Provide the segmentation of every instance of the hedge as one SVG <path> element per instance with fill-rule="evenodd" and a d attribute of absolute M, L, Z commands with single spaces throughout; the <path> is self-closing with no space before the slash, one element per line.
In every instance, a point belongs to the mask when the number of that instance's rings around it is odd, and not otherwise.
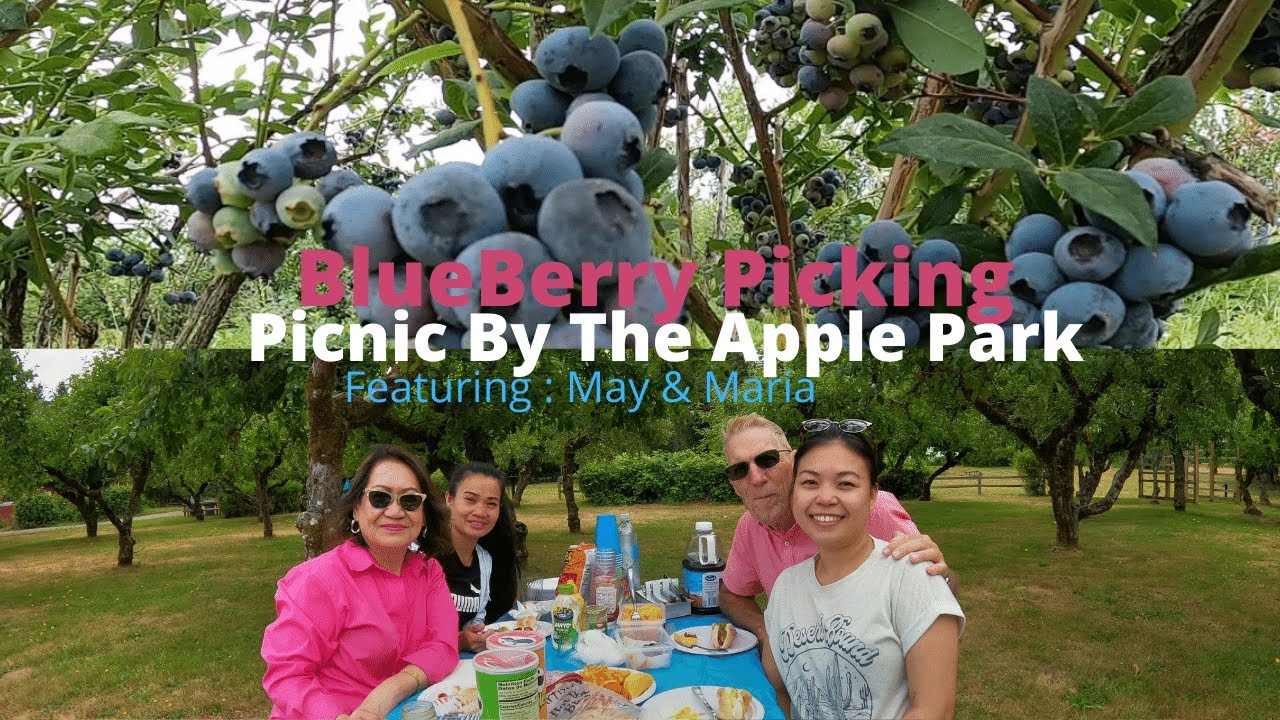
<path fill-rule="evenodd" d="M 279 488 L 270 492 L 272 514 L 291 512 L 300 512 L 303 508 L 303 490 L 301 483 L 292 481 Z M 224 493 L 218 497 L 219 511 L 224 518 L 250 517 L 256 517 L 258 512 L 254 495 L 234 495 L 230 493 Z"/>
<path fill-rule="evenodd" d="M 668 502 L 672 503 L 702 501 L 731 502 L 738 500 L 732 486 L 725 477 L 725 462 L 721 456 L 684 449 L 678 452 L 626 453 L 608 460 L 589 464 L 578 471 L 577 478 L 588 502 L 597 505 L 619 505 L 635 503 Z"/>
<path fill-rule="evenodd" d="M 898 500 L 919 500 L 922 496 L 928 475 L 925 471 L 915 468 L 906 467 L 897 471 L 889 471 L 882 474 L 879 482 L 880 488 L 891 492 Z"/>
<path fill-rule="evenodd" d="M 60 496 L 38 493 L 19 497 L 15 504 L 15 517 L 18 527 L 23 529 L 78 522 L 82 517 L 72 504 Z"/>

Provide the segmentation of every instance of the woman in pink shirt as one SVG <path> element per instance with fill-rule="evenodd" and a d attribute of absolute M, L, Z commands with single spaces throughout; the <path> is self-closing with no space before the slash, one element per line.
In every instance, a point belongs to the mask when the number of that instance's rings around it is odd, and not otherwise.
<path fill-rule="evenodd" d="M 441 547 L 449 527 L 436 489 L 413 454 L 396 446 L 379 445 L 362 461 L 349 490 L 334 508 L 336 548 L 294 567 L 279 583 L 275 600 L 278 617 L 264 632 L 262 655 L 267 664 L 264 687 L 273 704 L 271 719 L 379 720 L 410 695 L 447 676 L 458 664 L 457 615 L 442 569 L 430 555 Z M 416 539 L 421 552 L 408 550 Z"/>

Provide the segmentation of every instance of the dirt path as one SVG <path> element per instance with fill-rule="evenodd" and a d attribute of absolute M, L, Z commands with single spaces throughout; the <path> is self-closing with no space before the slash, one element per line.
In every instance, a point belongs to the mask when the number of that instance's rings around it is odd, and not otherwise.
<path fill-rule="evenodd" d="M 79 527 L 83 528 L 83 523 L 76 525 L 67 525 L 33 528 L 0 532 L 0 537 L 14 535 L 18 535 L 63 529 L 70 527 Z M 171 517 L 183 515 L 181 511 L 169 511 L 165 512 L 134 517 L 134 521 L 158 518 Z"/>

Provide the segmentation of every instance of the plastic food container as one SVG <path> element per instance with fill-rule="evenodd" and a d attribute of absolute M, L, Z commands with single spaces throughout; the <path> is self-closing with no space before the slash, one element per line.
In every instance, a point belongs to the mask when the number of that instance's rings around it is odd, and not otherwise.
<path fill-rule="evenodd" d="M 643 670 L 665 668 L 670 666 L 675 645 L 663 623 L 659 621 L 644 621 L 636 622 L 620 620 L 613 635 L 622 647 L 626 664 L 630 669 Z"/>

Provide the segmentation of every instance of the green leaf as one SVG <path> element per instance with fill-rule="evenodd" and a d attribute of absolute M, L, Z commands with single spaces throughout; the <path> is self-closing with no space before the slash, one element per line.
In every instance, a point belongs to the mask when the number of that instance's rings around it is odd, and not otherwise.
<path fill-rule="evenodd" d="M 935 227 L 951 223 L 962 204 L 966 193 L 966 188 L 962 185 L 952 185 L 944 189 L 926 201 L 919 214 L 917 226 L 917 232 L 925 232 Z"/>
<path fill-rule="evenodd" d="M 897 32 L 903 44 L 917 62 L 936 72 L 957 75 L 977 70 L 983 66 L 985 59 L 984 39 L 975 26 L 974 20 L 958 5 L 947 0 L 901 0 L 887 5 Z"/>
<path fill-rule="evenodd" d="M 450 41 L 420 48 L 407 53 L 390 62 L 375 76 L 374 80 L 391 74 L 420 69 L 435 61 L 456 56 L 462 52 L 461 46 L 454 42 Z"/>
<path fill-rule="evenodd" d="M 1034 169 L 1035 164 L 1028 152 L 1011 141 L 996 130 L 962 116 L 950 113 L 942 113 L 927 118 L 916 124 L 896 129 L 888 134 L 876 147 L 880 152 L 901 154 L 963 167 L 994 169 Z"/>
<path fill-rule="evenodd" d="M 1275 128 L 1280 128 L 1280 117 L 1270 115 L 1241 106 L 1232 106 L 1249 115 L 1266 127 Z"/>
<path fill-rule="evenodd" d="M 647 195 L 651 195 L 663 185 L 676 169 L 677 165 L 677 160 L 673 154 L 663 148 L 659 147 L 646 151 L 635 169 L 641 178 Z"/>
<path fill-rule="evenodd" d="M 602 33 L 608 26 L 627 15 L 632 7 L 636 4 L 637 0 L 583 0 L 582 6 L 584 19 L 593 36 Z"/>
<path fill-rule="evenodd" d="M 1158 229 L 1142 189 L 1134 180 L 1118 171 L 1095 168 L 1083 168 L 1063 173 L 1056 176 L 1056 183 L 1079 205 L 1104 216 L 1126 231 L 1131 237 L 1152 251 L 1156 249 L 1158 242 Z"/>
<path fill-rule="evenodd" d="M 952 224 L 933 228 L 922 235 L 924 239 L 940 238 L 950 240 L 960 249 L 962 257 L 961 267 L 967 270 L 982 262 L 1005 262 L 1004 246 L 1001 240 L 993 236 L 978 226 L 967 224 Z"/>
<path fill-rule="evenodd" d="M 1183 297 L 1220 283 L 1241 280 L 1280 271 L 1280 243 L 1261 246 L 1249 251 L 1238 258 L 1228 268 L 1218 269 L 1197 268 L 1190 283 L 1184 288 L 1176 293 L 1176 297 Z"/>
<path fill-rule="evenodd" d="M 1141 132 L 1151 131 L 1185 119 L 1194 114 L 1197 108 L 1194 88 L 1189 78 L 1182 75 L 1162 77 L 1142 87 L 1123 105 L 1107 118 L 1101 129 L 1102 136 L 1107 139 L 1125 137 Z"/>
<path fill-rule="evenodd" d="M 455 112 L 458 117 L 465 119 L 474 119 L 476 115 L 475 111 L 478 107 L 478 100 L 475 94 L 474 86 L 468 81 L 456 79 L 449 79 L 444 82 L 443 98 L 447 107 Z"/>
<path fill-rule="evenodd" d="M 93 121 L 72 126 L 56 139 L 57 146 L 68 154 L 83 157 L 91 157 L 119 153 L 125 150 L 123 139 L 123 126 L 101 118 Z"/>
<path fill-rule="evenodd" d="M 726 8 L 732 8 L 742 5 L 742 0 L 695 0 L 694 2 L 684 3 L 668 10 L 657 22 L 664 27 L 669 26 L 678 20 L 701 13 L 711 13 Z"/>
<path fill-rule="evenodd" d="M 1220 334 L 1220 317 L 1218 311 L 1214 308 L 1208 308 L 1201 315 L 1195 343 L 1195 347 L 1213 347 Z"/>
<path fill-rule="evenodd" d="M 1094 146 L 1085 152 L 1077 161 L 1077 165 L 1082 167 L 1113 168 L 1125 153 L 1125 146 L 1118 140 L 1109 140 Z"/>
<path fill-rule="evenodd" d="M 1024 214 L 1046 214 L 1062 220 L 1064 215 L 1061 205 L 1044 184 L 1035 172 L 1024 170 L 1018 173 L 1018 185 L 1023 204 Z"/>
<path fill-rule="evenodd" d="M 27 29 L 28 25 L 26 18 L 27 3 L 16 0 L 3 0 L 0 4 L 0 31 L 15 31 Z"/>
<path fill-rule="evenodd" d="M 1102 113 L 1102 107 L 1099 100 L 1085 95 L 1078 94 L 1074 96 L 1078 109 L 1084 118 L 1087 126 L 1091 127 L 1095 127 L 1099 124 Z"/>
<path fill-rule="evenodd" d="M 1027 89 L 1028 111 L 1038 147 L 1045 158 L 1051 165 L 1068 166 L 1078 153 L 1085 132 L 1084 119 L 1077 106 L 1073 95 L 1053 81 L 1034 75 L 1030 80 Z"/>
<path fill-rule="evenodd" d="M 439 133 L 432 139 L 413 147 L 406 153 L 406 157 L 413 158 L 425 152 L 430 152 L 472 138 L 474 131 L 481 125 L 482 119 L 459 121 L 449 128 Z"/>

